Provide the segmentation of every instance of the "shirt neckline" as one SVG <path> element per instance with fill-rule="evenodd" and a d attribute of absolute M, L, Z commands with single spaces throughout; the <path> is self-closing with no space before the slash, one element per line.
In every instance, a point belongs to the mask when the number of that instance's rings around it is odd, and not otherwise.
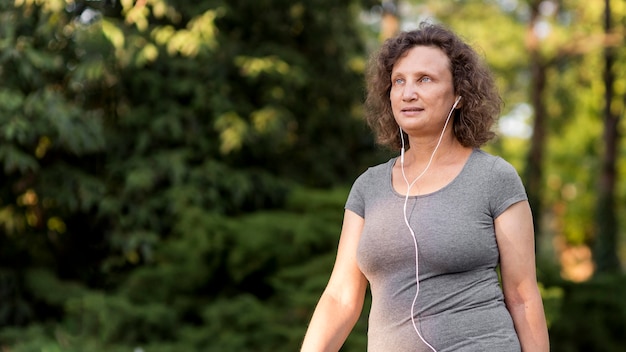
<path fill-rule="evenodd" d="M 448 183 L 442 187 L 432 192 L 423 194 L 413 195 L 409 195 L 409 199 L 423 198 L 435 195 L 442 192 L 453 185 L 465 173 L 468 166 L 472 160 L 479 151 L 479 148 L 474 148 L 471 153 L 469 157 L 468 157 L 459 173 Z M 393 167 L 399 158 L 398 156 L 397 156 L 389 160 L 387 167 L 387 184 L 392 193 L 393 194 L 398 197 L 405 198 L 406 194 L 402 194 L 395 190 L 393 186 L 392 175 Z"/>

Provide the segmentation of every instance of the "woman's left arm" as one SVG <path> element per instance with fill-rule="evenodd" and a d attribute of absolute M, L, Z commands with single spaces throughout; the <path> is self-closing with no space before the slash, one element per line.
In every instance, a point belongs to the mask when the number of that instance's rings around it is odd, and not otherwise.
<path fill-rule="evenodd" d="M 512 205 L 503 213 L 495 219 L 495 230 L 500 256 L 500 263 L 504 296 L 506 305 L 512 317 L 522 348 L 523 352 L 549 352 L 549 340 L 542 300 L 537 283 L 536 274 L 535 252 L 533 222 L 531 210 L 528 201 L 522 201 Z"/>

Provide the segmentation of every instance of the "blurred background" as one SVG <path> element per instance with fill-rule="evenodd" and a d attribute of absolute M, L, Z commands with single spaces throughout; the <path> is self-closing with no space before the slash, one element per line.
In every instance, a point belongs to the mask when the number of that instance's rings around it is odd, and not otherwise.
<path fill-rule="evenodd" d="M 186 351 L 297 351 L 310 316 L 332 270 L 346 195 L 353 180 L 369 166 L 386 160 L 394 154 L 375 146 L 363 119 L 364 71 L 369 54 L 396 31 L 415 28 L 422 20 L 443 23 L 458 32 L 482 54 L 493 70 L 506 104 L 497 128 L 499 138 L 484 148 L 508 160 L 517 168 L 527 188 L 535 219 L 539 277 L 554 351 L 622 351 L 626 349 L 625 200 L 626 149 L 623 140 L 626 97 L 626 2 L 617 0 L 392 0 L 0 0 L 0 352 L 110 351 L 147 352 Z M 342 351 L 365 351 L 367 308 Z"/>

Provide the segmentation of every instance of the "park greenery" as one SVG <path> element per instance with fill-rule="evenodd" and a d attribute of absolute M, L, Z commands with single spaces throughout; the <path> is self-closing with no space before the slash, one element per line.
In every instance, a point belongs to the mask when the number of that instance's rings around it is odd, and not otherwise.
<path fill-rule="evenodd" d="M 383 3 L 372 0 L 0 0 L 0 350 L 14 352 L 49 351 L 297 351 L 312 312 L 332 268 L 346 195 L 353 180 L 369 166 L 386 160 L 394 153 L 375 146 L 363 120 L 364 72 L 368 56 L 379 44 L 381 23 L 388 15 L 400 19 L 400 28 L 412 28 L 422 19 L 444 23 L 459 33 L 479 50 L 493 70 L 506 105 L 497 128 L 500 137 L 484 148 L 512 162 L 524 179 L 535 216 L 539 277 L 554 351 L 622 351 L 626 345 L 626 279 L 622 269 L 626 259 L 624 208 L 626 193 L 626 149 L 620 139 L 626 102 L 625 3 L 616 1 L 553 0 L 405 0 Z M 342 350 L 365 351 L 367 313 L 363 315 Z"/>

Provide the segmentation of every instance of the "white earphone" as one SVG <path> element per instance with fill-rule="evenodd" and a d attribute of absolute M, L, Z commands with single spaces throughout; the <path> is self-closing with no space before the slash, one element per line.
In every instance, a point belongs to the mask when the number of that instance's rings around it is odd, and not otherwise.
<path fill-rule="evenodd" d="M 428 163 L 424 170 L 410 183 L 409 182 L 406 176 L 404 168 L 404 162 L 405 142 L 402 128 L 400 126 L 401 148 L 401 154 L 400 158 L 402 175 L 406 183 L 407 188 L 403 208 L 404 221 L 410 232 L 414 243 L 415 251 L 415 271 L 416 291 L 411 308 L 411 316 L 410 316 L 414 329 L 421 340 L 425 344 L 434 352 L 437 350 L 423 338 L 417 326 L 414 312 L 415 304 L 417 300 L 419 292 L 419 274 L 418 251 L 418 246 L 416 236 L 414 231 L 410 225 L 407 214 L 407 205 L 411 188 L 427 171 L 429 169 L 435 154 L 439 147 L 453 111 L 456 108 L 462 97 L 459 94 L 448 114 L 447 118 L 434 150 L 431 155 Z"/>

